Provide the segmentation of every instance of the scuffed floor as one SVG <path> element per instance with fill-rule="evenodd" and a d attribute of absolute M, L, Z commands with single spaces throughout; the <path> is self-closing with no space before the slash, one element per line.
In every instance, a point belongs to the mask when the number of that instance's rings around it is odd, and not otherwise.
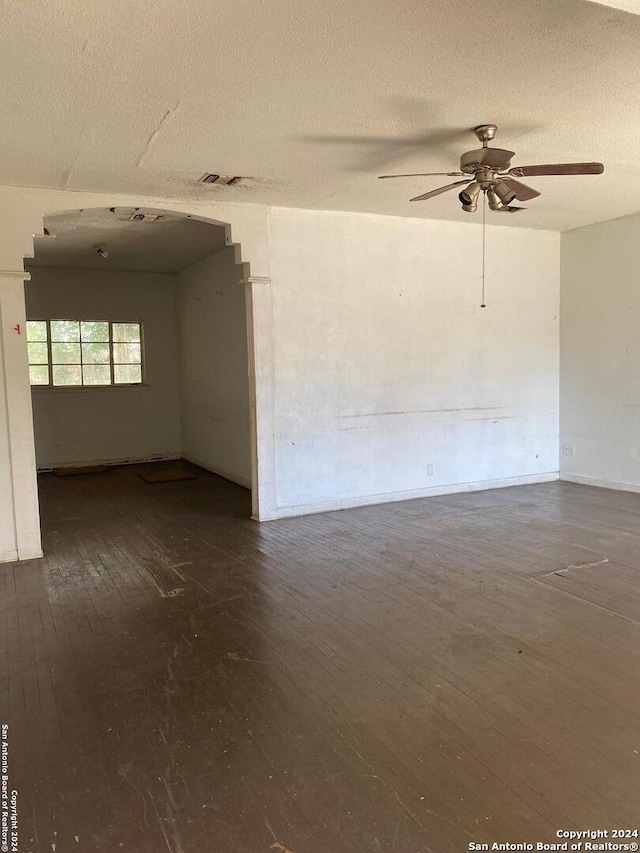
<path fill-rule="evenodd" d="M 19 853 L 114 853 L 420 853 L 458 853 L 474 842 L 557 841 L 556 830 L 635 826 L 640 812 L 640 595 L 640 496 L 556 483 L 398 503 L 258 525 L 248 519 L 251 499 L 242 488 L 203 472 L 193 481 L 147 485 L 133 466 L 64 480 L 47 474 L 40 479 L 45 560 L 0 566 L 3 620 L 1 722 L 8 723 L 10 788 L 18 789 Z"/>

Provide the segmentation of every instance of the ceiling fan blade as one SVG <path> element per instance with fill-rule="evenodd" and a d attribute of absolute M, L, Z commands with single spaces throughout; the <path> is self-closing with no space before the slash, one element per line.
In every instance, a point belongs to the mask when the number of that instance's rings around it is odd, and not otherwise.
<path fill-rule="evenodd" d="M 528 208 L 518 206 L 508 205 L 509 206 L 504 206 L 495 212 L 508 213 L 516 213 L 523 210 L 525 210 Z"/>
<path fill-rule="evenodd" d="M 378 176 L 379 179 L 383 179 L 405 177 L 412 177 L 435 176 L 461 176 L 465 174 L 465 173 L 458 171 L 453 172 L 441 173 L 422 173 L 402 174 L 386 175 Z"/>
<path fill-rule="evenodd" d="M 465 185 L 471 182 L 471 178 L 467 180 L 455 182 L 428 192 L 413 198 L 409 201 L 422 201 L 453 189 L 458 186 Z"/>
<path fill-rule="evenodd" d="M 555 175 L 580 175 L 601 174 L 604 170 L 603 163 L 591 163 L 549 164 L 514 167 L 509 170 L 509 174 L 517 177 L 530 176 Z"/>
<path fill-rule="evenodd" d="M 516 180 L 512 177 L 505 177 L 501 180 L 508 185 L 512 189 L 515 194 L 515 197 L 520 201 L 527 201 L 540 196 L 540 193 L 534 189 Z"/>

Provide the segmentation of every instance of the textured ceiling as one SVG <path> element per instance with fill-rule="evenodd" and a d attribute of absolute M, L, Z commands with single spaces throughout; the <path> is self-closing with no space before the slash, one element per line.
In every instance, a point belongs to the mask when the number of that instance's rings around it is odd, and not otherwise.
<path fill-rule="evenodd" d="M 0 183 L 370 212 L 467 220 L 453 192 L 423 203 L 409 204 L 408 198 L 439 185 L 437 177 L 377 182 L 376 175 L 391 171 L 435 171 L 456 169 L 460 153 L 477 145 L 468 128 L 491 121 L 501 126 L 495 144 L 518 151 L 513 164 L 592 160 L 605 162 L 605 175 L 530 179 L 543 194 L 518 216 L 490 215 L 501 224 L 563 230 L 640 210 L 640 170 L 636 167 L 640 122 L 640 17 L 607 5 L 576 0 L 368 0 L 216 0 L 6 0 L 0 7 Z M 197 184 L 206 171 L 247 176 L 247 181 L 228 188 Z M 619 0 L 629 10 L 633 0 Z"/>
<path fill-rule="evenodd" d="M 138 222 L 128 220 L 134 209 L 119 208 L 114 210 L 100 210 L 80 211 L 46 217 L 45 225 L 52 236 L 34 240 L 35 257 L 27 263 L 29 267 L 37 266 L 109 270 L 174 273 L 226 247 L 224 228 L 187 218 L 163 215 L 158 221 Z M 107 259 L 98 255 L 97 246 L 105 248 L 108 252 Z"/>

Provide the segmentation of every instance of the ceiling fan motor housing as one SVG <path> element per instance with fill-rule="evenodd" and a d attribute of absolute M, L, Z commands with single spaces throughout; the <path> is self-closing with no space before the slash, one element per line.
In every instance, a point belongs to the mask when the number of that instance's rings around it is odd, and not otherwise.
<path fill-rule="evenodd" d="M 474 174 L 479 169 L 486 167 L 496 169 L 495 163 L 500 162 L 499 171 L 507 169 L 510 165 L 510 159 L 512 152 L 501 149 L 493 148 L 482 148 L 466 152 L 460 157 L 460 171 L 469 174 Z"/>

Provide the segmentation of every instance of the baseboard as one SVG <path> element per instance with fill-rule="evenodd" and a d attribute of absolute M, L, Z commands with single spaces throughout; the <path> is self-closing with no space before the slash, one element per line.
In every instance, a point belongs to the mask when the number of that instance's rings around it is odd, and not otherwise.
<path fill-rule="evenodd" d="M 209 472 L 235 483 L 247 489 L 251 489 L 251 482 L 243 477 L 218 468 L 215 468 L 192 455 L 186 455 L 181 453 L 181 458 L 198 466 Z"/>
<path fill-rule="evenodd" d="M 0 551 L 0 563 L 13 562 L 18 561 L 18 554 L 17 550 L 11 550 L 7 551 Z"/>
<path fill-rule="evenodd" d="M 104 459 L 82 460 L 58 462 L 48 465 L 38 466 L 37 471 L 41 473 L 49 472 L 56 468 L 77 467 L 100 465 L 112 466 L 129 465 L 146 463 L 164 461 L 174 461 L 182 458 L 182 453 L 157 454 L 141 457 L 128 457 L 120 459 Z"/>
<path fill-rule="evenodd" d="M 37 550 L 35 551 L 31 551 L 21 552 L 19 555 L 19 559 L 21 562 L 39 559 L 43 557 L 43 550 Z"/>
<path fill-rule="evenodd" d="M 0 552 L 0 563 L 21 562 L 29 561 L 42 558 L 43 554 L 42 550 L 30 551 L 26 551 L 19 554 L 17 550 L 11 550 L 9 551 L 4 551 Z"/>
<path fill-rule="evenodd" d="M 577 474 L 561 474 L 559 479 L 564 482 L 569 482 L 593 487 L 609 489 L 629 492 L 640 493 L 640 484 L 628 483 L 585 476 Z"/>
<path fill-rule="evenodd" d="M 435 496 L 478 491 L 514 486 L 558 481 L 558 471 L 538 474 L 437 486 L 426 488 L 389 493 L 376 494 L 344 499 L 339 499 L 298 505 L 277 507 L 276 512 L 273 516 L 261 517 L 259 521 L 269 521 L 289 517 L 333 511 Z"/>

